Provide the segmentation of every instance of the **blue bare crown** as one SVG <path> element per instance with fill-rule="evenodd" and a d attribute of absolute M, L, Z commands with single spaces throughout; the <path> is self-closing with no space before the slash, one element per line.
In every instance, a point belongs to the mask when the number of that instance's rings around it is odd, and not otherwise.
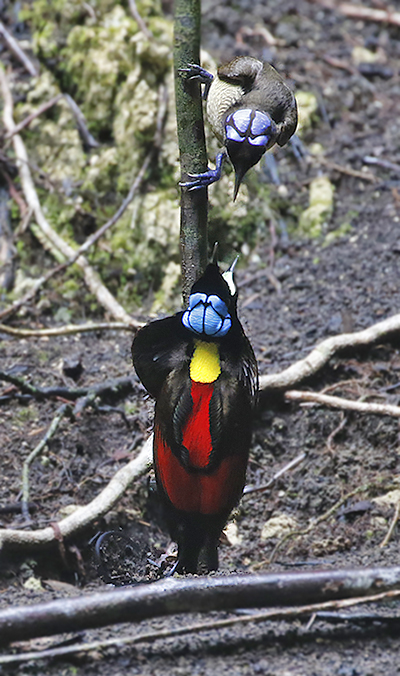
<path fill-rule="evenodd" d="M 232 324 L 231 318 L 226 303 L 216 295 L 208 295 L 200 292 L 189 295 L 189 308 L 184 313 L 182 317 L 182 322 L 184 326 L 193 332 L 199 335 L 204 334 L 208 336 L 219 337 L 226 335 Z"/>
<path fill-rule="evenodd" d="M 275 124 L 268 114 L 252 109 L 239 109 L 228 116 L 225 123 L 226 138 L 232 141 L 241 142 L 247 140 L 252 146 L 267 146 L 272 137 L 276 135 L 276 128 Z"/>

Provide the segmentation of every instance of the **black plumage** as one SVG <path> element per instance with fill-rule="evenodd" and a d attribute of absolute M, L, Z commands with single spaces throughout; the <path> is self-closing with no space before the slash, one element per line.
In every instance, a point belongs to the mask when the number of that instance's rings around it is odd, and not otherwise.
<path fill-rule="evenodd" d="M 172 539 L 178 543 L 178 571 L 183 572 L 205 572 L 218 568 L 217 546 L 220 534 L 233 507 L 237 504 L 243 489 L 251 436 L 251 421 L 258 388 L 257 366 L 253 351 L 236 314 L 237 294 L 232 281 L 229 285 L 213 262 L 207 268 L 203 277 L 193 286 L 188 310 L 149 324 L 138 332 L 132 347 L 133 362 L 139 377 L 147 390 L 156 400 L 154 430 L 154 459 L 157 483 Z"/>

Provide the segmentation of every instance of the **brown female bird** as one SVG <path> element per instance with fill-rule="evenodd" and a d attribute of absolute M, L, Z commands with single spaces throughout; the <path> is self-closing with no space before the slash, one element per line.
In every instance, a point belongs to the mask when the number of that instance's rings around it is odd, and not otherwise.
<path fill-rule="evenodd" d="M 221 176 L 222 163 L 227 155 L 234 166 L 235 174 L 234 201 L 245 173 L 260 160 L 264 153 L 276 143 L 281 146 L 285 145 L 295 132 L 298 120 L 296 100 L 293 93 L 276 70 L 269 64 L 248 56 L 242 56 L 219 68 L 216 77 L 194 63 L 180 70 L 188 79 L 196 79 L 205 84 L 204 96 L 207 100 L 207 117 L 214 133 L 224 145 L 226 150 L 218 154 L 216 160 L 216 169 L 192 175 L 189 180 L 180 184 L 190 190 L 203 188 L 218 180 Z"/>

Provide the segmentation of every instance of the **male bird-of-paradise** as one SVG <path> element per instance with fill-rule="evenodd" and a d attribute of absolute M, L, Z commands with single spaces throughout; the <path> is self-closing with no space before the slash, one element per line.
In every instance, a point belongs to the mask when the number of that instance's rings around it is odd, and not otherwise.
<path fill-rule="evenodd" d="M 171 536 L 178 545 L 177 571 L 186 573 L 207 572 L 218 568 L 218 540 L 230 513 L 239 500 L 244 486 L 251 436 L 252 416 L 258 389 L 258 374 L 255 356 L 237 316 L 237 293 L 233 278 L 233 266 L 221 275 L 216 262 L 208 264 L 204 275 L 192 286 L 188 309 L 167 318 L 152 322 L 139 331 L 132 345 L 133 363 L 140 379 L 147 390 L 155 399 L 154 442 L 154 464 L 158 489 L 162 500 Z"/>

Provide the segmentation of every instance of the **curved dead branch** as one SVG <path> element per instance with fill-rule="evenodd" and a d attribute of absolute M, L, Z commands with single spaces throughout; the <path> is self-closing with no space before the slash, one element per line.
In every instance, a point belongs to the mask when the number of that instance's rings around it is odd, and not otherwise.
<path fill-rule="evenodd" d="M 101 493 L 88 504 L 79 508 L 70 515 L 58 522 L 57 529 L 62 537 L 67 537 L 88 525 L 108 512 L 121 497 L 133 480 L 144 474 L 152 463 L 152 435 L 147 440 L 137 456 L 117 472 Z M 51 525 L 45 528 L 31 531 L 12 529 L 0 529 L 0 551 L 4 545 L 32 547 L 49 543 L 56 541 L 55 530 Z"/>
<path fill-rule="evenodd" d="M 32 210 L 37 225 L 46 239 L 50 242 L 52 247 L 65 258 L 69 259 L 74 257 L 75 253 L 74 249 L 68 244 L 56 233 L 47 220 L 42 210 L 29 167 L 29 161 L 26 149 L 22 139 L 19 135 L 15 134 L 12 139 L 22 187 L 27 204 Z M 129 324 L 131 320 L 128 314 L 103 284 L 99 276 L 91 266 L 85 257 L 81 255 L 76 261 L 77 265 L 83 270 L 84 278 L 89 289 L 96 297 L 99 303 L 118 320 Z M 7 132 L 14 132 L 15 124 L 13 117 L 13 101 L 5 73 L 0 68 L 0 82 L 4 101 L 3 114 L 4 125 Z"/>
<path fill-rule="evenodd" d="M 400 331 L 400 314 L 397 314 L 366 329 L 358 332 L 342 334 L 328 338 L 315 347 L 308 356 L 292 365 L 280 373 L 260 376 L 260 390 L 284 390 L 296 386 L 305 379 L 315 374 L 327 364 L 331 358 L 344 349 L 371 345 L 381 339 L 387 339 L 390 335 Z"/>

